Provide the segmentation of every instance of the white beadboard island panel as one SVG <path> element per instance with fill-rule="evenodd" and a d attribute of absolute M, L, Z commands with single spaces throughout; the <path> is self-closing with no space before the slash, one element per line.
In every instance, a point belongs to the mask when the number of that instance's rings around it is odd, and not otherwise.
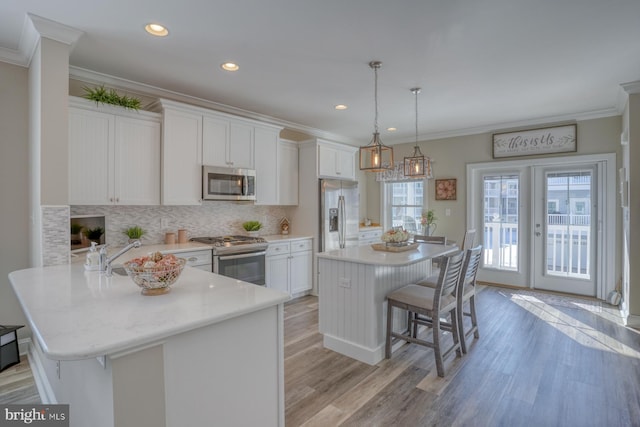
<path fill-rule="evenodd" d="M 404 285 L 416 282 L 431 274 L 431 258 L 457 251 L 457 246 L 421 244 L 418 250 L 396 253 L 375 251 L 367 246 L 347 248 L 318 254 L 319 288 L 319 328 L 324 337 L 325 347 L 371 365 L 376 364 L 384 358 L 385 331 L 386 325 L 386 294 Z M 406 327 L 406 318 L 398 312 L 394 316 L 394 323 L 400 329 Z"/>

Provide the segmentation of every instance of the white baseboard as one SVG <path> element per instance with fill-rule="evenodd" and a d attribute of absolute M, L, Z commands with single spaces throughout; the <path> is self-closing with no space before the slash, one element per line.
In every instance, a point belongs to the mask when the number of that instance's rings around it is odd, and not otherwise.
<path fill-rule="evenodd" d="M 27 337 L 28 338 L 23 338 L 18 340 L 18 344 L 19 354 L 21 356 L 28 355 L 30 344 L 31 346 L 31 338 Z"/>
<path fill-rule="evenodd" d="M 626 326 L 629 327 L 636 329 L 640 329 L 640 316 L 638 315 L 633 315 L 629 314 L 626 318 Z"/>
<path fill-rule="evenodd" d="M 56 404 L 58 403 L 56 399 L 52 388 L 47 377 L 41 358 L 43 357 L 34 344 L 29 338 L 29 342 L 27 354 L 32 374 L 41 400 L 43 404 Z"/>

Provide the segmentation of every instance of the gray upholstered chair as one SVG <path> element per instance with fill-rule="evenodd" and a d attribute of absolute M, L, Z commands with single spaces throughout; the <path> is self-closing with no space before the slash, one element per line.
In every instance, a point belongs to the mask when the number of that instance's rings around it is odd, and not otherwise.
<path fill-rule="evenodd" d="M 482 244 L 473 248 L 465 251 L 465 257 L 459 281 L 457 300 L 458 305 L 457 309 L 459 332 L 462 352 L 467 354 L 467 338 L 473 334 L 476 339 L 479 338 L 475 301 L 476 291 L 476 278 L 482 255 Z M 471 321 L 471 327 L 465 331 L 464 322 L 464 316 L 470 317 Z M 464 312 L 464 303 L 469 302 L 469 312 Z"/>
<path fill-rule="evenodd" d="M 413 238 L 414 242 L 419 243 L 424 243 L 437 244 L 446 245 L 446 236 L 436 236 L 418 235 L 414 235 Z M 437 269 L 432 272 L 432 275 L 436 276 L 440 273 L 438 269 L 442 260 L 442 257 L 436 257 L 432 259 L 432 265 Z"/>
<path fill-rule="evenodd" d="M 465 251 L 469 249 L 473 248 L 475 240 L 476 233 L 476 229 L 467 229 L 465 233 L 462 244 L 461 249 Z"/>
<path fill-rule="evenodd" d="M 459 337 L 459 333 L 457 309 L 457 290 L 464 257 L 463 251 L 444 257 L 436 287 L 432 288 L 410 284 L 391 292 L 387 296 L 387 323 L 385 357 L 390 359 L 393 341 L 402 340 L 433 348 L 435 357 L 437 373 L 441 378 L 445 376 L 444 359 L 455 350 L 458 356 L 462 355 Z M 408 321 L 407 330 L 403 333 L 393 332 L 393 307 L 406 310 Z M 418 324 L 432 328 L 433 341 L 427 341 L 417 337 Z M 451 332 L 453 343 L 447 348 L 442 348 L 442 331 Z M 450 317 L 450 323 L 440 319 Z"/>

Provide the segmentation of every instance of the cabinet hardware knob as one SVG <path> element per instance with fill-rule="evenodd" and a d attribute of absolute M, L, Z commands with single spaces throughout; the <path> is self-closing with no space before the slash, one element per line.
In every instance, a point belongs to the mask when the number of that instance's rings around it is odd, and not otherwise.
<path fill-rule="evenodd" d="M 187 259 L 189 260 L 187 261 L 195 262 L 193 261 L 197 261 L 197 257 L 191 257 Z"/>

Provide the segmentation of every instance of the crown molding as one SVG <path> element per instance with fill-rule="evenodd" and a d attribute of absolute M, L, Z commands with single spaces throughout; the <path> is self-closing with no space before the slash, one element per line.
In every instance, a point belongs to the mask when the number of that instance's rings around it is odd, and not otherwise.
<path fill-rule="evenodd" d="M 509 129 L 523 128 L 565 122 L 571 122 L 588 120 L 606 117 L 616 116 L 621 114 L 620 110 L 616 107 L 577 113 L 553 116 L 548 116 L 518 121 L 497 123 L 467 128 L 445 131 L 419 134 L 418 138 L 419 142 L 478 134 L 492 133 Z M 415 144 L 415 136 L 413 137 L 400 140 L 386 140 L 387 145 L 394 145 L 407 143 L 411 143 Z"/>
<path fill-rule="evenodd" d="M 68 45 L 73 46 L 84 33 L 80 30 L 59 23 L 33 14 L 27 13 L 28 17 L 33 25 L 33 29 L 37 32 L 39 36 L 60 42 Z"/>
<path fill-rule="evenodd" d="M 94 71 L 73 66 L 69 67 L 70 78 L 89 84 L 104 85 L 150 97 L 163 98 L 205 108 L 278 126 L 319 138 L 328 139 L 356 146 L 359 141 L 326 131 L 261 114 L 205 99 L 184 94 L 150 85 L 129 80 Z"/>
<path fill-rule="evenodd" d="M 640 93 L 640 80 L 636 81 L 621 84 L 622 89 L 628 94 L 635 94 Z"/>
<path fill-rule="evenodd" d="M 27 13 L 24 20 L 17 50 L 0 47 L 0 61 L 6 62 L 23 67 L 29 67 L 32 58 L 41 37 L 43 37 L 57 41 L 73 47 L 79 38 L 82 36 L 83 32 L 68 26 L 41 17 L 36 15 Z"/>

